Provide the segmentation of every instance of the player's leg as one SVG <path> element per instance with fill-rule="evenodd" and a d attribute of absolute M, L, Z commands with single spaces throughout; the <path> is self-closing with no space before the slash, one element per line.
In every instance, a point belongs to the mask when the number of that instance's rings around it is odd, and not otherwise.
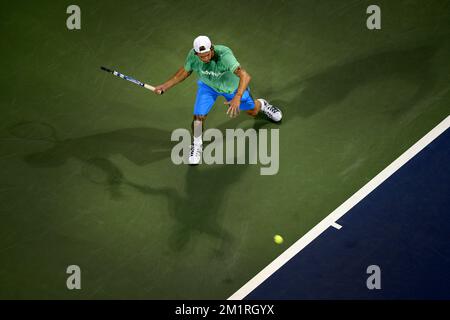
<path fill-rule="evenodd" d="M 193 120 L 191 125 L 193 140 L 192 138 L 192 143 L 198 145 L 202 146 L 202 136 L 204 129 L 204 124 L 207 117 L 207 115 L 195 115 L 194 113 Z"/>
<path fill-rule="evenodd" d="M 198 81 L 198 89 L 195 103 L 194 108 L 192 125 L 191 125 L 193 136 L 193 143 L 200 145 L 202 144 L 202 134 L 204 126 L 204 122 L 209 112 L 217 99 L 218 93 L 208 86 L 201 81 Z"/>
<path fill-rule="evenodd" d="M 276 107 L 269 104 L 266 100 L 262 99 L 253 99 L 248 88 L 244 93 L 241 100 L 240 110 L 245 110 L 249 115 L 254 117 L 261 111 L 270 119 L 275 122 L 281 121 L 282 117 L 282 113 L 280 109 Z"/>
<path fill-rule="evenodd" d="M 253 117 L 254 117 L 260 112 L 261 108 L 261 103 L 258 99 L 254 100 L 252 99 L 254 106 L 254 108 L 246 111 L 247 114 Z"/>
<path fill-rule="evenodd" d="M 191 146 L 189 157 L 189 164 L 199 164 L 201 160 L 202 148 L 202 137 L 204 125 L 207 115 L 213 106 L 218 95 L 214 90 L 202 82 L 198 80 L 198 88 L 197 95 L 194 107 L 194 111 L 192 125 L 193 142 Z"/>

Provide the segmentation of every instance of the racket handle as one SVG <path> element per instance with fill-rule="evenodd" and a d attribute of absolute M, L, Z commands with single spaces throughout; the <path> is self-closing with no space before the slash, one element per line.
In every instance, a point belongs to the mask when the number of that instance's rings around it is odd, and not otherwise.
<path fill-rule="evenodd" d="M 145 88 L 154 92 L 155 92 L 155 87 L 152 86 L 147 84 L 144 84 L 144 86 Z M 161 96 L 164 92 L 165 91 L 161 91 Z"/>

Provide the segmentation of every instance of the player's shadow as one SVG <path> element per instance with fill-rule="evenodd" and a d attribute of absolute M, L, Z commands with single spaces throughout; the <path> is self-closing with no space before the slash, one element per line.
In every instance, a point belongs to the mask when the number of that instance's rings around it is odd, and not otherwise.
<path fill-rule="evenodd" d="M 121 155 L 137 166 L 144 166 L 160 160 L 170 159 L 171 149 L 177 143 L 170 140 L 172 134 L 168 131 L 149 127 L 127 128 L 69 139 L 58 139 L 55 129 L 49 123 L 39 127 L 31 122 L 27 122 L 28 131 L 35 132 L 40 130 L 51 131 L 47 136 L 53 136 L 52 146 L 43 151 L 29 154 L 23 158 L 31 167 L 56 167 L 64 165 L 68 159 L 76 159 L 83 163 L 82 173 L 90 182 L 107 185 L 112 197 L 119 198 L 121 194 L 120 189 L 123 179 L 117 179 L 119 170 L 110 159 L 113 155 Z M 218 128 L 224 133 L 226 128 L 233 128 L 243 121 L 248 119 L 244 117 L 238 117 L 222 123 Z M 253 123 L 253 128 L 259 129 L 265 126 L 269 122 L 256 119 Z"/>
<path fill-rule="evenodd" d="M 407 49 L 387 51 L 331 67 L 320 73 L 309 77 L 296 80 L 281 86 L 264 90 L 264 95 L 272 99 L 273 104 L 280 106 L 287 116 L 284 121 L 289 120 L 297 116 L 305 118 L 320 112 L 325 109 L 340 103 L 359 87 L 369 85 L 378 81 L 389 80 L 399 80 L 413 85 L 417 88 L 412 92 L 399 92 L 398 94 L 404 96 L 399 99 L 395 97 L 395 105 L 382 111 L 393 117 L 398 117 L 403 115 L 425 98 L 431 94 L 436 78 L 431 65 L 431 60 L 437 50 L 433 45 L 416 47 Z M 389 103 L 395 93 L 395 87 L 385 92 L 377 92 L 376 101 L 369 101 L 374 107 L 379 102 L 384 100 L 385 105 Z M 287 100 L 279 97 L 288 96 L 293 98 Z"/>
<path fill-rule="evenodd" d="M 135 184 L 127 184 L 144 194 L 163 195 L 167 197 L 169 214 L 176 222 L 175 229 L 170 238 L 170 246 L 175 251 L 182 251 L 189 247 L 193 239 L 206 235 L 216 240 L 212 245 L 216 256 L 221 257 L 227 256 L 233 245 L 233 236 L 222 226 L 223 216 L 227 207 L 229 193 L 234 184 L 238 183 L 248 168 L 249 164 L 211 165 L 188 166 L 185 178 L 184 190 L 180 193 L 172 188 L 155 188 L 148 186 L 139 186 Z M 245 119 L 234 118 L 217 127 L 224 133 L 227 127 L 235 127 Z M 258 130 L 270 123 L 266 120 L 257 119 L 242 129 L 252 128 Z M 249 154 L 248 145 L 245 152 Z"/>
<path fill-rule="evenodd" d="M 172 246 L 177 250 L 183 249 L 190 240 L 196 234 L 205 234 L 221 240 L 219 244 L 215 249 L 219 256 L 226 255 L 231 249 L 233 243 L 233 239 L 231 235 L 222 225 L 223 215 L 225 211 L 230 189 L 235 184 L 239 182 L 242 176 L 249 166 L 246 165 L 216 165 L 218 166 L 201 167 L 197 166 L 188 168 L 185 179 L 185 197 L 182 202 L 178 207 L 171 210 L 171 214 L 178 223 L 171 242 Z M 228 208 L 231 210 L 238 210 L 238 208 Z"/>
<path fill-rule="evenodd" d="M 62 139 L 58 139 L 56 131 L 53 126 L 47 123 L 44 124 L 36 122 L 24 122 L 27 126 L 26 131 L 35 132 L 45 130 L 50 132 L 45 135 L 52 139 L 33 139 L 31 136 L 30 140 L 43 140 L 53 144 L 52 146 L 43 151 L 30 154 L 25 157 L 26 162 L 34 167 L 53 167 L 62 165 L 70 158 L 74 158 L 83 161 L 100 158 L 108 158 L 113 155 L 120 154 L 135 164 L 141 166 L 163 159 L 170 158 L 171 150 L 176 143 L 171 141 L 171 132 L 165 130 L 149 127 L 123 128 L 106 132 L 74 138 Z M 250 118 L 242 115 L 226 121 L 216 127 L 224 134 L 227 128 L 236 128 L 240 123 Z M 270 123 L 259 116 L 254 121 L 251 127 L 257 130 L 262 128 Z M 11 133 L 15 127 L 25 124 L 22 122 L 9 127 Z M 27 141 L 30 138 L 22 138 Z M 207 129 L 208 121 L 205 129 Z"/>
<path fill-rule="evenodd" d="M 137 184 L 129 180 L 119 167 L 110 160 L 111 156 L 119 154 L 138 166 L 143 166 L 161 160 L 170 158 L 171 148 L 176 142 L 170 142 L 170 132 L 159 129 L 142 127 L 138 128 L 125 128 L 103 133 L 68 139 L 58 139 L 54 128 L 47 123 L 44 129 L 52 131 L 46 136 L 53 136 L 52 146 L 43 151 L 29 154 L 24 157 L 25 161 L 32 167 L 57 167 L 62 165 L 69 159 L 76 159 L 83 163 L 83 175 L 91 182 L 102 186 L 109 191 L 113 198 L 120 200 L 124 186 L 141 193 L 151 195 L 162 195 L 168 199 L 168 212 L 176 223 L 175 230 L 171 236 L 170 242 L 171 248 L 175 251 L 183 251 L 190 242 L 192 238 L 198 235 L 207 235 L 216 240 L 214 247 L 215 253 L 220 256 L 224 256 L 231 249 L 233 241 L 231 234 L 223 227 L 221 223 L 228 192 L 232 185 L 239 181 L 249 165 L 222 165 L 187 167 L 184 192 L 180 193 L 172 187 L 156 188 L 150 186 Z M 226 128 L 233 128 L 249 118 L 242 116 L 224 122 L 217 128 L 224 133 Z M 270 122 L 258 118 L 249 124 L 250 128 L 257 130 L 266 127 Z M 30 131 L 40 131 L 35 129 Z"/>
<path fill-rule="evenodd" d="M 199 239 L 210 245 L 215 257 L 222 257 L 227 255 L 233 247 L 233 237 L 223 226 L 223 215 L 228 193 L 234 184 L 238 182 L 247 168 L 247 165 L 218 165 L 206 167 L 188 166 L 186 174 L 184 191 L 180 193 L 173 188 L 158 188 L 127 182 L 129 186 L 144 194 L 155 195 L 161 195 L 167 198 L 169 214 L 175 222 L 175 227 L 170 237 L 169 242 L 171 249 L 179 253 L 190 247 L 194 239 Z"/>

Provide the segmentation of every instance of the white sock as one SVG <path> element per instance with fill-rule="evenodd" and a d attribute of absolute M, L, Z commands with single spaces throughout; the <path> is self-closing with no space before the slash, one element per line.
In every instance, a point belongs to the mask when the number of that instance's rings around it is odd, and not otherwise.
<path fill-rule="evenodd" d="M 199 137 L 194 137 L 194 144 L 198 146 L 201 145 L 202 145 L 202 136 L 197 136 Z"/>
<path fill-rule="evenodd" d="M 261 110 L 264 111 L 266 107 L 266 104 L 264 100 L 262 99 L 257 99 L 261 104 Z"/>

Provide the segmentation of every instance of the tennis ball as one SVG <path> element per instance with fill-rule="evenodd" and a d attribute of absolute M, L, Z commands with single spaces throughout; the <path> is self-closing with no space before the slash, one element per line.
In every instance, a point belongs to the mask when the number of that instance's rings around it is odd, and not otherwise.
<path fill-rule="evenodd" d="M 276 244 L 280 244 L 284 242 L 282 241 L 284 241 L 282 236 L 278 235 L 275 235 L 274 237 L 274 241 Z"/>

